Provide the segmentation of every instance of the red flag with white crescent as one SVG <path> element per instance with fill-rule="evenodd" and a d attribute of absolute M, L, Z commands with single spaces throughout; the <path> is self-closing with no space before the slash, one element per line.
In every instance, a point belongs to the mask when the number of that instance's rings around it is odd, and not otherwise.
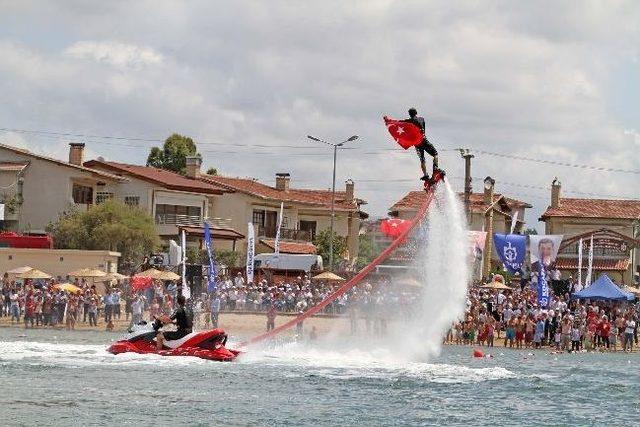
<path fill-rule="evenodd" d="M 411 220 L 393 219 L 386 219 L 381 221 L 380 226 L 380 231 L 388 237 L 395 238 L 401 235 L 406 229 L 410 228 L 411 224 Z"/>
<path fill-rule="evenodd" d="M 405 150 L 413 146 L 419 145 L 423 141 L 423 136 L 421 131 L 418 127 L 411 123 L 398 120 L 391 119 L 385 116 L 384 119 L 385 124 L 389 132 L 396 142 Z"/>

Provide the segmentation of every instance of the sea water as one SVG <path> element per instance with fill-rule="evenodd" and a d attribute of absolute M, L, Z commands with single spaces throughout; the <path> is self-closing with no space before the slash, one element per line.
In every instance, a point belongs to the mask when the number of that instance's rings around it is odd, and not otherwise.
<path fill-rule="evenodd" d="M 428 362 L 407 362 L 387 350 L 345 349 L 321 345 L 313 347 L 292 343 L 263 352 L 248 353 L 236 363 L 212 362 L 194 358 L 128 354 L 115 356 L 106 352 L 107 342 L 118 336 L 101 332 L 2 329 L 0 333 L 0 378 L 3 388 L 0 398 L 0 425 L 328 425 L 637 425 L 640 414 L 640 375 L 638 354 L 563 354 L 493 349 L 491 358 L 471 358 L 472 347 L 446 346 Z"/>

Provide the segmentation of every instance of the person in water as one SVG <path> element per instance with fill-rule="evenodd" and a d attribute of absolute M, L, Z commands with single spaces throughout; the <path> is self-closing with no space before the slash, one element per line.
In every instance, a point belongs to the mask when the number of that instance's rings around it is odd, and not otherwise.
<path fill-rule="evenodd" d="M 429 180 L 429 176 L 427 172 L 425 158 L 425 152 L 433 157 L 433 172 L 438 168 L 438 154 L 436 149 L 427 138 L 425 134 L 426 123 L 424 118 L 418 115 L 416 108 L 411 108 L 408 110 L 409 118 L 402 121 L 404 122 L 411 123 L 419 128 L 423 136 L 423 139 L 421 143 L 415 146 L 418 156 L 420 160 L 420 164 L 423 175 L 421 179 L 426 181 Z"/>
<path fill-rule="evenodd" d="M 171 316 L 160 319 L 164 323 L 175 323 L 177 327 L 177 331 L 167 331 L 169 332 L 158 331 L 156 338 L 157 342 L 157 349 L 162 351 L 165 341 L 179 340 L 180 339 L 192 332 L 192 322 L 185 309 L 186 298 L 182 295 L 177 296 L 178 307 L 174 311 Z"/>

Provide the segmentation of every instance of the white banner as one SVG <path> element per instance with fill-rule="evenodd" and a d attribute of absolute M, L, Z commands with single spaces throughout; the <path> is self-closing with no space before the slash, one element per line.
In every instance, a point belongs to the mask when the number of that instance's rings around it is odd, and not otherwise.
<path fill-rule="evenodd" d="M 517 224 L 518 220 L 518 211 L 516 211 L 512 217 L 512 221 L 511 225 L 510 234 L 513 234 Z"/>
<path fill-rule="evenodd" d="M 583 247 L 583 242 L 582 238 L 580 238 L 578 246 L 578 266 L 577 285 L 575 291 L 580 291 L 582 288 L 582 269 Z"/>
<path fill-rule="evenodd" d="M 181 235 L 181 253 L 182 259 L 181 258 L 182 273 L 182 295 L 187 299 L 191 299 L 191 292 L 190 288 L 187 283 L 186 278 L 186 235 L 185 230 L 182 230 Z"/>
<path fill-rule="evenodd" d="M 587 287 L 591 284 L 592 278 L 593 256 L 593 245 L 594 247 L 593 239 L 593 235 L 591 235 L 590 242 L 589 254 L 588 259 L 588 267 L 587 274 L 585 280 L 585 287 Z"/>
<path fill-rule="evenodd" d="M 247 239 L 247 247 L 246 270 L 246 278 L 247 284 L 253 283 L 254 277 L 254 269 L 255 247 L 255 236 L 254 227 L 253 223 L 249 222 L 248 224 Z"/>
<path fill-rule="evenodd" d="M 283 202 L 281 202 L 281 204 L 278 219 L 277 227 L 274 245 L 274 252 L 276 256 L 278 256 L 280 251 L 279 247 L 280 239 L 280 231 L 282 226 L 283 216 Z"/>
<path fill-rule="evenodd" d="M 532 272 L 538 271 L 538 265 L 540 261 L 547 272 L 555 269 L 556 258 L 564 235 L 530 235 L 530 246 L 531 268 Z"/>

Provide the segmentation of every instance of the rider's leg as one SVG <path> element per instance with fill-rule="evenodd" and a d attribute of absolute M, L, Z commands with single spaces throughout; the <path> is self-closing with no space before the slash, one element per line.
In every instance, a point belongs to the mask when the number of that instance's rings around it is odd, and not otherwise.
<path fill-rule="evenodd" d="M 156 337 L 157 345 L 157 350 L 162 350 L 164 345 L 164 336 L 162 332 L 159 332 Z"/>

